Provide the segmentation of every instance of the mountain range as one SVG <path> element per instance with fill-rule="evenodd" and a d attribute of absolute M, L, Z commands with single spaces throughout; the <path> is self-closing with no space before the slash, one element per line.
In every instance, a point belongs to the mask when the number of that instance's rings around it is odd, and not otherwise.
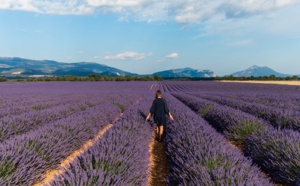
<path fill-rule="evenodd" d="M 284 74 L 277 72 L 270 68 L 265 66 L 263 67 L 261 67 L 254 65 L 245 70 L 236 72 L 230 75 L 237 77 L 247 77 L 254 76 L 252 77 L 266 76 L 275 75 L 277 77 L 285 77 L 290 76 L 292 75 Z"/>
<path fill-rule="evenodd" d="M 119 69 L 96 63 L 85 62 L 71 63 L 64 63 L 48 60 L 34 60 L 19 58 L 0 58 L 0 75 L 7 76 L 36 76 L 59 76 L 66 75 L 83 76 L 87 76 L 91 74 L 105 75 L 110 76 L 123 76 L 127 75 L 136 76 L 137 74 L 130 73 Z"/>
<path fill-rule="evenodd" d="M 190 68 L 183 68 L 179 69 L 174 69 L 157 72 L 152 75 L 157 75 L 164 78 L 176 78 L 187 77 L 191 78 L 200 77 L 204 78 L 215 77 L 217 76 L 216 73 L 210 70 L 197 70 Z"/>
<path fill-rule="evenodd" d="M 86 76 L 94 74 L 105 76 L 123 76 L 127 75 L 132 76 L 145 76 L 124 71 L 119 69 L 96 63 L 88 62 L 66 63 L 59 62 L 50 60 L 35 60 L 19 58 L 8 58 L 0 57 L 0 76 L 11 77 L 19 76 L 22 77 L 33 77 L 56 76 L 70 75 L 79 76 Z M 213 71 L 207 70 L 197 70 L 190 68 L 183 68 L 181 69 L 175 69 L 158 72 L 151 74 L 149 74 L 150 76 L 157 75 L 164 78 L 185 77 L 197 78 L 210 77 L 216 77 L 216 75 Z"/>
<path fill-rule="evenodd" d="M 35 60 L 13 57 L 14 58 L 4 57 L 0 57 L 0 76 L 11 77 L 34 77 L 57 76 L 69 75 L 78 76 L 86 76 L 94 74 L 105 76 L 127 76 L 125 75 L 134 76 L 147 76 L 128 72 L 102 64 L 90 62 L 64 63 L 51 60 Z M 216 73 L 211 70 L 204 70 L 188 68 L 182 68 L 178 69 L 174 69 L 157 72 L 148 75 L 150 76 L 157 75 L 164 78 L 177 78 L 181 77 L 198 78 L 206 78 L 217 77 Z M 292 75 L 283 74 L 275 71 L 267 67 L 260 67 L 255 65 L 245 70 L 233 73 L 231 75 L 236 77 L 247 76 L 255 76 L 253 77 L 274 75 L 277 77 L 286 77 Z"/>

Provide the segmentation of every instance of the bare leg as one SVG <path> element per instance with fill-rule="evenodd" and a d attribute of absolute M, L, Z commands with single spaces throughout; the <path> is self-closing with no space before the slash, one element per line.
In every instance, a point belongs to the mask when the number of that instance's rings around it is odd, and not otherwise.
<path fill-rule="evenodd" d="M 156 134 L 155 138 L 157 139 L 155 140 L 159 140 L 159 128 L 156 124 L 155 129 L 156 133 L 154 134 Z"/>
<path fill-rule="evenodd" d="M 164 129 L 163 125 L 159 126 L 159 140 L 162 141 Z"/>

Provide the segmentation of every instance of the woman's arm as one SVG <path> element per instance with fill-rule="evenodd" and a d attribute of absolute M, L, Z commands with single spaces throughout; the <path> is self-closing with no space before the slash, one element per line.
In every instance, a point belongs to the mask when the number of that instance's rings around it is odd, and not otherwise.
<path fill-rule="evenodd" d="M 146 120 L 147 122 L 149 120 L 151 116 L 151 112 L 147 115 Z"/>
<path fill-rule="evenodd" d="M 173 122 L 174 119 L 171 113 L 170 112 L 168 113 L 170 120 L 172 120 Z"/>

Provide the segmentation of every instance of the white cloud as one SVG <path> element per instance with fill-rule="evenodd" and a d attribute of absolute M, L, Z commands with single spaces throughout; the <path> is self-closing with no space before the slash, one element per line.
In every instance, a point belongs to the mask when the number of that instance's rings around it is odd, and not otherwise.
<path fill-rule="evenodd" d="M 97 7 L 101 6 L 118 7 L 134 7 L 139 5 L 143 3 L 143 1 L 139 0 L 86 0 L 87 4 L 93 6 Z"/>
<path fill-rule="evenodd" d="M 242 18 L 265 13 L 277 8 L 279 8 L 296 3 L 299 3 L 299 0 L 171 0 L 98 0 L 50 0 L 0 0 L 0 9 L 17 10 L 29 11 L 48 14 L 73 14 L 77 15 L 86 14 L 90 14 L 101 11 L 118 13 L 121 21 L 129 19 L 148 22 L 159 21 L 174 20 L 180 23 L 187 24 L 197 24 L 202 23 L 208 20 L 217 20 L 238 18 Z"/>
<path fill-rule="evenodd" d="M 178 53 L 172 53 L 168 55 L 164 58 L 170 58 L 168 59 L 174 58 L 178 58 L 179 57 Z"/>
<path fill-rule="evenodd" d="M 4 0 L 0 1 L 0 9 L 18 10 L 30 11 L 35 12 L 39 12 L 39 9 L 32 4 L 32 0 Z"/>
<path fill-rule="evenodd" d="M 40 13 L 49 14 L 53 14 L 66 15 L 70 14 L 77 15 L 90 14 L 94 12 L 95 11 L 94 7 L 90 6 L 88 6 L 86 2 L 82 0 L 70 0 L 66 1 L 62 0 L 54 0 L 50 1 L 40 0 L 1 0 L 0 3 L 0 9 L 17 10 L 27 11 Z"/>
<path fill-rule="evenodd" d="M 120 53 L 116 55 L 112 56 L 105 56 L 104 59 L 109 60 L 137 60 L 135 61 L 141 60 L 147 57 L 148 56 L 152 55 L 151 51 L 150 53 L 145 53 L 129 52 L 123 52 L 125 53 Z"/>
<path fill-rule="evenodd" d="M 179 57 L 179 54 L 177 53 L 172 53 L 167 55 L 162 59 L 157 60 L 157 62 L 162 62 L 177 58 Z"/>
<path fill-rule="evenodd" d="M 292 4 L 296 2 L 296 0 L 228 0 L 230 1 L 226 1 L 219 7 L 219 11 L 223 12 L 225 13 L 225 17 L 230 19 L 235 18 L 246 18 L 254 15 L 258 15 L 266 13 L 266 14 L 273 10 L 277 8 L 280 8 L 287 5 Z"/>
<path fill-rule="evenodd" d="M 276 6 L 278 6 L 278 7 L 293 3 L 297 0 L 277 0 L 276 2 Z"/>

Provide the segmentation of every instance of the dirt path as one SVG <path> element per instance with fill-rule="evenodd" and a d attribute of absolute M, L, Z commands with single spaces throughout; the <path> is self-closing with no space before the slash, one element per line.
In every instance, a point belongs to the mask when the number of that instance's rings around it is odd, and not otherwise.
<path fill-rule="evenodd" d="M 152 90 L 152 88 L 157 88 L 155 87 L 160 86 L 156 83 L 155 83 L 151 85 L 150 90 Z"/>
<path fill-rule="evenodd" d="M 56 175 L 58 176 L 64 173 L 63 169 L 68 169 L 71 162 L 75 160 L 75 158 L 81 155 L 90 147 L 94 145 L 95 141 L 96 141 L 101 138 L 102 135 L 109 129 L 114 125 L 112 124 L 108 124 L 100 131 L 98 133 L 93 139 L 89 140 L 79 149 L 75 151 L 60 163 L 59 168 L 47 171 L 46 172 L 46 178 L 43 180 L 33 185 L 33 186 L 37 186 L 50 185 L 50 183 L 53 179 L 54 181 L 54 176 Z"/>
<path fill-rule="evenodd" d="M 151 154 L 150 161 L 151 162 L 149 165 L 151 169 L 150 171 L 150 175 L 148 181 L 148 186 L 165 186 L 167 185 L 168 167 L 165 150 L 165 142 L 158 142 L 153 138 L 153 139 L 150 145 L 150 150 Z"/>
<path fill-rule="evenodd" d="M 268 84 L 273 84 L 288 85 L 300 85 L 300 81 L 231 81 L 223 80 L 220 82 L 227 82 L 242 83 L 253 83 Z"/>

